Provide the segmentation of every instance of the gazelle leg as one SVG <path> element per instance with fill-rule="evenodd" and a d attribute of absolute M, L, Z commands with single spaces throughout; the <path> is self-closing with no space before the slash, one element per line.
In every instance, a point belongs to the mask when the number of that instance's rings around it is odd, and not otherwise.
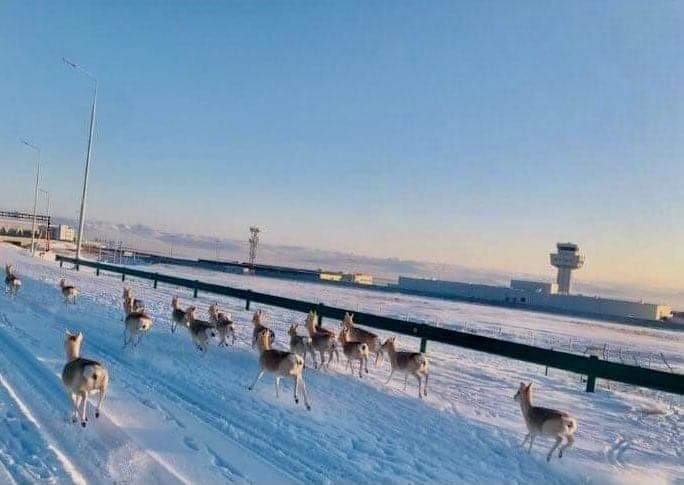
<path fill-rule="evenodd" d="M 308 398 L 308 394 L 305 382 L 301 376 L 298 376 L 297 379 L 299 380 L 302 390 L 306 407 L 310 412 L 311 408 Z"/>
<path fill-rule="evenodd" d="M 418 381 L 418 390 L 419 398 L 421 398 L 421 400 L 423 396 L 421 392 L 422 384 L 422 378 L 420 374 L 420 373 L 417 372 L 414 374 Z"/>
<path fill-rule="evenodd" d="M 368 368 L 368 357 L 364 357 L 363 361 L 364 363 L 365 368 L 365 372 L 368 374 L 369 373 Z"/>
<path fill-rule="evenodd" d="M 564 450 L 573 445 L 574 441 L 574 439 L 572 435 L 568 435 L 567 437 L 566 435 L 566 443 L 560 448 L 558 456 L 560 458 L 562 458 Z"/>
<path fill-rule="evenodd" d="M 80 401 L 80 395 L 69 393 L 69 396 L 73 406 L 72 422 L 75 423 L 78 421 Z"/>
<path fill-rule="evenodd" d="M 253 382 L 249 387 L 248 390 L 253 390 L 253 389 L 256 384 L 262 377 L 264 373 L 264 371 L 260 368 L 258 372 L 256 377 Z"/>
<path fill-rule="evenodd" d="M 428 384 L 429 374 L 427 371 L 425 374 L 425 380 L 423 390 L 423 394 L 426 398 L 427 396 L 427 390 Z"/>
<path fill-rule="evenodd" d="M 387 380 L 384 385 L 388 385 L 392 378 L 394 373 L 394 371 L 393 369 L 390 373 L 390 374 Z"/>
<path fill-rule="evenodd" d="M 294 376 L 294 400 L 297 405 L 299 403 L 298 394 L 299 378 L 296 376 Z"/>
<path fill-rule="evenodd" d="M 530 438 L 531 434 L 528 432 L 525 436 L 521 444 L 520 443 L 520 447 L 524 448 L 525 445 L 529 438 Z"/>
<path fill-rule="evenodd" d="M 85 392 L 81 393 L 82 406 L 81 417 L 81 423 L 82 427 L 86 427 L 86 423 L 87 401 L 87 394 L 88 393 Z"/>
<path fill-rule="evenodd" d="M 530 436 L 530 440 L 529 444 L 528 453 L 531 453 L 531 450 L 533 446 L 534 441 L 536 437 L 536 434 L 531 434 Z"/>
<path fill-rule="evenodd" d="M 279 398 L 280 384 L 280 377 L 278 376 L 275 377 L 276 396 L 278 398 Z"/>
<path fill-rule="evenodd" d="M 101 411 L 102 406 L 106 396 L 106 389 L 101 389 L 99 394 L 99 398 L 95 414 L 95 418 L 99 418 Z"/>
<path fill-rule="evenodd" d="M 556 448 L 560 445 L 562 441 L 562 437 L 558 436 L 554 445 L 549 452 L 547 456 L 547 462 L 551 460 L 552 455 Z"/>
<path fill-rule="evenodd" d="M 405 377 L 403 390 L 406 391 L 407 386 L 408 374 L 409 373 L 405 373 Z"/>

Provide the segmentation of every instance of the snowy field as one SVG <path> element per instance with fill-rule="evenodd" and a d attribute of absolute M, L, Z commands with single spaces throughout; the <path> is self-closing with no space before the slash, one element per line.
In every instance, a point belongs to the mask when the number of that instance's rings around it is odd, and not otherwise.
<path fill-rule="evenodd" d="M 266 376 L 252 393 L 245 389 L 256 373 L 256 354 L 250 349 L 251 327 L 243 302 L 200 293 L 196 301 L 187 290 L 135 280 L 126 281 L 155 317 L 155 327 L 136 349 L 122 349 L 121 277 L 74 271 L 27 257 L 14 248 L 0 245 L 0 262 L 12 261 L 25 286 L 16 298 L 0 298 L 0 483 L 290 483 L 684 483 L 682 397 L 599 381 L 596 394 L 586 394 L 580 376 L 528 364 L 429 342 L 430 384 L 428 399 L 419 400 L 413 382 L 405 392 L 401 377 L 383 387 L 389 371 L 387 362 L 362 380 L 350 375 L 342 363 L 323 373 L 307 369 L 305 376 L 313 407 L 311 413 L 293 403 L 290 382 L 277 400 L 272 379 Z M 610 359 L 666 370 L 668 365 L 680 373 L 684 367 L 684 334 L 579 319 L 321 285 L 156 266 L 159 271 L 296 298 L 409 319 L 581 353 L 598 349 Z M 85 332 L 83 356 L 100 360 L 111 370 L 110 392 L 103 416 L 83 430 L 67 421 L 70 407 L 58 376 L 64 363 L 63 338 L 65 328 Z M 535 382 L 537 404 L 569 410 L 579 422 L 575 446 L 560 460 L 544 461 L 552 440 L 539 438 L 530 456 L 518 448 L 526 429 L 513 395 L 520 381 Z M 238 341 L 235 347 L 210 349 L 207 355 L 198 355 L 185 332 L 171 334 L 168 320 L 171 295 L 197 305 L 205 319 L 207 305 L 217 300 L 238 322 Z M 278 347 L 287 348 L 286 330 L 291 321 L 303 322 L 304 315 L 266 306 L 267 322 L 276 333 Z M 65 307 L 56 284 L 62 275 L 81 288 L 82 295 L 75 306 Z M 401 337 L 402 347 L 417 349 L 418 341 Z M 338 323 L 325 320 L 324 326 L 338 328 Z"/>

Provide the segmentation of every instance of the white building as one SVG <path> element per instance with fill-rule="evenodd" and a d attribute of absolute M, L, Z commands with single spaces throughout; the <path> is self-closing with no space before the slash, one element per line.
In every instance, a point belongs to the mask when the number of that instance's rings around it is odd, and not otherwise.
<path fill-rule="evenodd" d="M 50 238 L 53 240 L 72 242 L 75 240 L 75 234 L 74 229 L 67 225 L 58 225 L 50 227 L 51 231 Z"/>
<path fill-rule="evenodd" d="M 571 270 L 580 268 L 584 263 L 584 256 L 579 254 L 577 245 L 570 243 L 557 243 L 558 253 L 551 255 L 551 264 L 558 268 L 557 284 L 544 282 L 512 279 L 509 287 L 404 277 L 399 278 L 399 289 L 407 292 L 446 297 L 476 302 L 508 305 L 546 311 L 572 314 L 599 318 L 603 317 L 657 321 L 672 318 L 672 310 L 670 306 L 657 304 L 569 294 Z"/>

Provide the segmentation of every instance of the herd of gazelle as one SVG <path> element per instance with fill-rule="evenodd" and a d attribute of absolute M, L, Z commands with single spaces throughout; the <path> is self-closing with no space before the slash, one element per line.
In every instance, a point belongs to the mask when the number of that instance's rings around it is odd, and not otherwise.
<path fill-rule="evenodd" d="M 272 349 L 276 334 L 264 324 L 264 312 L 258 309 L 253 316 L 252 348 L 257 347 L 259 354 L 259 370 L 249 390 L 253 388 L 266 372 L 275 376 L 276 397 L 280 395 L 280 378 L 294 379 L 294 401 L 298 403 L 300 389 L 307 409 L 311 409 L 303 376 L 306 356 L 310 355 L 315 368 L 329 367 L 334 355 L 339 363 L 338 340 L 347 359 L 347 366 L 353 374 L 353 362 L 359 362 L 359 377 L 368 372 L 368 361 L 371 354 L 375 354 L 375 366 L 381 362 L 383 355 L 387 355 L 391 368 L 387 384 L 396 372 L 403 373 L 405 390 L 409 374 L 417 377 L 419 397 L 427 396 L 428 375 L 428 360 L 426 354 L 397 350 L 394 336 L 382 343 L 377 335 L 356 326 L 351 313 L 345 314 L 339 334 L 321 326 L 314 310 L 308 314 L 305 322 L 308 336 L 297 333 L 298 323 L 289 326 L 290 351 Z M 74 408 L 73 420 L 86 427 L 88 396 L 93 393 L 100 394 L 94 417 L 99 417 L 107 391 L 109 376 L 105 367 L 99 362 L 79 357 L 83 339 L 83 333 L 74 334 L 67 330 L 64 344 L 67 362 L 62 373 L 62 380 Z M 529 439 L 529 453 L 536 437 L 541 435 L 555 438 L 555 443 L 547 455 L 547 462 L 559 446 L 558 458 L 562 458 L 564 450 L 574 443 L 574 434 L 577 429 L 577 421 L 566 412 L 532 405 L 531 384 L 521 383 L 514 399 L 519 403 L 528 432 L 522 443 L 523 448 Z M 229 314 L 220 311 L 217 302 L 209 306 L 209 321 L 197 320 L 195 306 L 181 308 L 179 297 L 174 296 L 171 303 L 171 330 L 174 334 L 179 325 L 188 330 L 199 351 L 206 352 L 211 338 L 219 337 L 219 346 L 226 346 L 229 335 L 234 345 L 236 333 L 235 324 Z M 123 289 L 124 324 L 124 345 L 138 345 L 142 336 L 151 330 L 153 323 L 151 316 L 146 312 L 144 302 L 134 298 L 130 288 Z M 23 285 L 9 263 L 5 268 L 5 291 L 15 297 Z M 65 302 L 74 304 L 79 294 L 78 288 L 61 279 L 58 284 Z M 320 362 L 315 358 L 318 352 Z"/>

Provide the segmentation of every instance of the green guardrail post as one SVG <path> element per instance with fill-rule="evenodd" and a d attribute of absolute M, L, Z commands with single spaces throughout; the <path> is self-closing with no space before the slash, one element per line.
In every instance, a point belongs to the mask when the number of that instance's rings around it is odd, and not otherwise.
<path fill-rule="evenodd" d="M 250 300 L 249 295 L 251 292 L 251 290 L 247 290 L 248 297 L 246 298 L 245 303 L 245 310 L 248 311 L 250 310 Z"/>
<path fill-rule="evenodd" d="M 100 274 L 100 268 L 98 268 L 100 267 L 96 268 L 96 276 L 99 276 Z"/>
<path fill-rule="evenodd" d="M 589 357 L 590 361 L 590 368 L 589 373 L 587 377 L 587 383 L 586 392 L 591 392 L 591 393 L 595 392 L 596 376 L 592 372 L 599 360 L 600 359 L 596 356 L 593 355 Z"/>
<path fill-rule="evenodd" d="M 155 273 L 153 283 L 153 288 L 156 289 L 157 289 L 158 285 L 158 275 L 159 274 Z"/>
<path fill-rule="evenodd" d="M 421 338 L 420 345 L 420 352 L 422 353 L 426 353 L 427 339 L 423 338 Z"/>
<path fill-rule="evenodd" d="M 76 271 L 80 271 L 80 266 L 78 262 L 75 265 L 75 267 Z"/>
<path fill-rule="evenodd" d="M 198 280 L 195 280 L 194 283 L 195 284 L 193 294 L 193 298 L 197 298 L 198 294 L 198 284 L 199 284 Z"/>
<path fill-rule="evenodd" d="M 323 317 L 322 312 L 323 309 L 325 305 L 321 302 L 319 302 L 317 310 L 317 325 L 318 327 L 322 326 Z"/>
<path fill-rule="evenodd" d="M 125 280 L 125 273 L 122 272 L 121 279 L 122 282 L 126 281 Z"/>
<path fill-rule="evenodd" d="M 63 266 L 63 260 L 60 260 L 60 268 L 64 267 Z"/>

